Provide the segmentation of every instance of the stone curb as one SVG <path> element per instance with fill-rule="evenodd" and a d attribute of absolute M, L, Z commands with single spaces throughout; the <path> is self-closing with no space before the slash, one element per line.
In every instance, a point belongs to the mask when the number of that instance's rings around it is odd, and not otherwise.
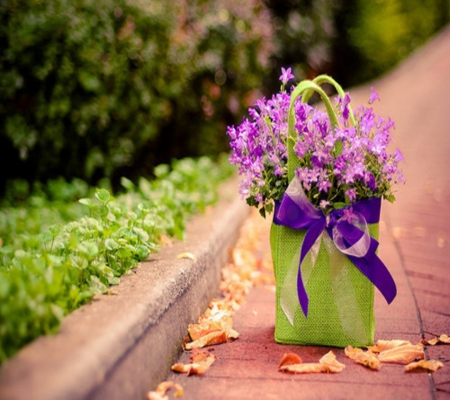
<path fill-rule="evenodd" d="M 237 198 L 237 180 L 230 180 L 221 187 L 221 202 L 205 213 L 193 218 L 187 225 L 186 240 L 163 247 L 159 253 L 152 255 L 129 274 L 123 277 L 120 284 L 112 289 L 113 294 L 101 296 L 66 317 L 58 334 L 37 339 L 4 364 L 0 372 L 0 400 L 32 399 L 38 400 L 83 399 L 142 399 L 146 397 L 146 393 L 167 376 L 171 365 L 178 357 L 188 324 L 196 321 L 206 309 L 211 299 L 218 295 L 222 268 L 228 260 L 229 252 L 238 238 L 239 230 L 249 211 L 245 203 Z M 177 258 L 180 253 L 190 252 L 196 258 Z"/>

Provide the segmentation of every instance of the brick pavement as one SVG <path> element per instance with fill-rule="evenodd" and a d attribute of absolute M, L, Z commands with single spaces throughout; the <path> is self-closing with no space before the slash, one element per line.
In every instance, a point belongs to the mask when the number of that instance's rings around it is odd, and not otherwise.
<path fill-rule="evenodd" d="M 446 29 L 427 45 L 390 73 L 369 85 L 351 91 L 354 104 L 364 103 L 369 93 L 369 86 L 373 85 L 381 98 L 381 102 L 376 104 L 376 110 L 382 114 L 391 116 L 396 123 L 394 134 L 395 144 L 403 151 L 405 158 L 403 168 L 407 183 L 399 189 L 395 204 L 384 204 L 380 226 L 380 256 L 392 273 L 397 284 L 399 294 L 389 307 L 380 294 L 376 296 L 377 339 L 408 339 L 414 343 L 441 333 L 450 334 L 450 214 L 446 208 L 450 201 L 450 137 L 448 96 L 450 91 L 450 29 Z M 402 366 L 384 364 L 380 371 L 371 371 L 348 360 L 341 349 L 333 349 L 338 359 L 347 366 L 340 374 L 289 375 L 278 372 L 278 363 L 285 352 L 294 352 L 300 355 L 304 362 L 316 361 L 330 349 L 324 347 L 279 345 L 274 342 L 275 294 L 262 286 L 251 289 L 246 302 L 234 317 L 234 327 L 241 335 L 236 342 L 215 346 L 214 352 L 218 359 L 203 376 L 187 376 L 172 373 L 167 378 L 183 385 L 185 399 L 284 399 L 288 398 L 303 399 L 445 399 L 450 398 L 450 346 L 427 347 L 426 358 L 440 359 L 445 367 L 434 373 L 405 373 Z M 189 354 L 182 353 L 180 362 L 188 362 Z"/>

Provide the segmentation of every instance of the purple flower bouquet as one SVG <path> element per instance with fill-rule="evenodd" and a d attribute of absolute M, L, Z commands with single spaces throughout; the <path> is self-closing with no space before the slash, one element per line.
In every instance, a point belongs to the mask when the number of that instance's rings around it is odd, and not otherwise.
<path fill-rule="evenodd" d="M 375 115 L 371 107 L 361 106 L 353 112 L 349 95 L 329 76 L 321 75 L 314 79 L 302 81 L 287 93 L 285 86 L 293 77 L 290 69 L 282 69 L 280 92 L 268 99 L 259 99 L 239 126 L 227 129 L 232 151 L 230 162 L 239 166 L 239 172 L 243 177 L 239 190 L 249 205 L 258 207 L 263 217 L 272 212 L 271 247 L 277 287 L 275 338 L 279 343 L 313 344 L 343 347 L 348 345 L 363 346 L 371 344 L 374 338 L 375 324 L 373 306 L 375 286 L 390 304 L 396 294 L 396 286 L 388 270 L 376 254 L 381 200 L 394 201 L 393 187 L 404 179 L 397 165 L 403 158 L 399 150 L 389 153 L 390 131 L 394 125 L 392 121 Z M 323 101 L 324 110 L 311 106 L 307 102 L 315 91 Z M 333 103 L 320 85 L 331 84 L 338 93 Z M 372 88 L 368 105 L 379 98 Z"/>

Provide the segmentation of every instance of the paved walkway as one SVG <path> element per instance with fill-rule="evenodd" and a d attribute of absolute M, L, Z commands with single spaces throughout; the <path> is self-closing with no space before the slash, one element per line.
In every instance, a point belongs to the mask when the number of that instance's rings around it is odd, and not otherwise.
<path fill-rule="evenodd" d="M 380 256 L 392 273 L 398 287 L 398 295 L 389 307 L 379 294 L 376 299 L 377 339 L 407 339 L 414 343 L 443 333 L 450 334 L 450 213 L 446 207 L 450 202 L 450 62 L 450 29 L 446 29 L 426 46 L 386 76 L 372 83 L 381 98 L 375 109 L 396 121 L 395 143 L 404 153 L 405 160 L 403 169 L 408 183 L 399 189 L 396 203 L 384 205 L 380 227 Z M 203 376 L 187 376 L 180 374 L 170 374 L 167 379 L 180 383 L 184 389 L 184 399 L 357 399 L 450 399 L 450 345 L 426 348 L 426 357 L 442 361 L 445 367 L 434 373 L 405 373 L 402 366 L 384 364 L 380 371 L 371 371 L 348 360 L 341 349 L 333 349 L 338 359 L 347 366 L 340 374 L 289 375 L 278 372 L 278 363 L 285 352 L 294 352 L 300 355 L 304 362 L 316 361 L 330 349 L 322 347 L 278 345 L 273 340 L 275 313 L 275 295 L 262 286 L 251 289 L 246 302 L 234 317 L 234 327 L 241 335 L 234 343 L 215 346 L 214 352 L 218 359 Z M 368 86 L 351 91 L 354 104 L 364 103 L 370 91 Z M 180 362 L 188 362 L 189 354 L 183 353 Z"/>

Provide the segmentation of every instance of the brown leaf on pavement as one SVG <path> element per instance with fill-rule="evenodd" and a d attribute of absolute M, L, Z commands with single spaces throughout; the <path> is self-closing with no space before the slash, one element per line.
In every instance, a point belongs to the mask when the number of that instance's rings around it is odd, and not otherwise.
<path fill-rule="evenodd" d="M 197 363 L 209 366 L 216 360 L 216 356 L 205 350 L 193 349 L 190 358 L 191 363 Z"/>
<path fill-rule="evenodd" d="M 438 337 L 432 338 L 434 339 L 426 340 L 427 339 L 422 340 L 422 343 L 428 345 L 429 345 L 450 344 L 450 338 L 447 334 L 443 334 Z"/>
<path fill-rule="evenodd" d="M 417 370 L 422 370 L 434 372 L 443 367 L 444 366 L 442 362 L 435 360 L 419 360 L 421 361 L 413 362 L 405 366 L 405 372 L 409 372 Z"/>
<path fill-rule="evenodd" d="M 204 373 L 212 365 L 216 358 L 215 356 L 207 351 L 194 349 L 191 355 L 189 364 L 178 363 L 173 365 L 171 368 L 174 372 L 186 373 L 188 376 L 195 374 L 199 375 Z"/>
<path fill-rule="evenodd" d="M 230 314 L 223 311 L 218 311 L 214 315 L 206 316 L 201 316 L 197 324 L 190 324 L 188 327 L 188 331 L 190 336 L 193 340 L 197 340 L 204 336 L 208 335 L 209 333 L 218 331 L 225 332 L 231 328 L 232 324 L 232 318 Z"/>
<path fill-rule="evenodd" d="M 281 360 L 279 364 L 279 368 L 280 368 L 285 365 L 301 364 L 302 362 L 301 358 L 296 354 L 294 353 L 285 353 Z"/>
<path fill-rule="evenodd" d="M 295 374 L 310 373 L 319 373 L 326 372 L 326 367 L 323 365 L 319 363 L 304 363 L 300 364 L 296 364 L 286 365 L 280 368 L 279 367 L 279 371 L 289 373 Z"/>
<path fill-rule="evenodd" d="M 322 357 L 318 362 L 326 367 L 326 371 L 323 372 L 329 372 L 334 373 L 341 372 L 345 367 L 345 365 L 337 361 L 335 354 L 331 351 L 330 351 Z"/>
<path fill-rule="evenodd" d="M 376 344 L 373 346 L 368 346 L 367 348 L 374 353 L 379 353 L 383 351 L 398 347 L 404 345 L 409 344 L 407 345 L 412 345 L 412 343 L 406 340 L 378 340 Z"/>
<path fill-rule="evenodd" d="M 381 368 L 381 363 L 376 356 L 371 350 L 367 350 L 366 352 L 359 348 L 355 348 L 350 345 L 345 348 L 345 353 L 347 357 L 360 364 L 371 369 L 378 370 Z"/>
<path fill-rule="evenodd" d="M 200 348 L 212 345 L 214 345 L 228 342 L 227 341 L 227 337 L 226 332 L 220 331 L 214 331 L 216 332 L 211 332 L 205 335 L 194 341 L 188 343 L 187 342 L 185 346 L 187 350 L 191 350 L 195 348 Z"/>
<path fill-rule="evenodd" d="M 193 374 L 200 375 L 202 374 L 209 368 L 207 367 L 197 363 L 184 364 L 182 363 L 175 363 L 171 368 L 172 371 L 181 373 L 185 373 L 189 376 L 190 375 L 195 375 Z"/>
<path fill-rule="evenodd" d="M 178 260 L 179 259 L 189 259 L 193 261 L 196 261 L 196 259 L 195 255 L 190 252 L 184 252 L 177 255 Z"/>
<path fill-rule="evenodd" d="M 233 312 L 227 303 L 217 300 L 213 300 L 203 316 L 200 317 L 197 324 L 189 324 L 188 329 L 189 335 L 192 341 L 184 344 L 184 348 L 188 350 L 218 344 L 237 339 L 239 333 L 232 329 L 233 322 L 232 317 Z"/>
<path fill-rule="evenodd" d="M 332 351 L 330 351 L 321 358 L 318 363 L 302 363 L 301 358 L 292 353 L 285 354 L 280 362 L 279 371 L 284 372 L 296 374 L 309 373 L 334 373 L 341 372 L 345 367 L 345 365 L 337 361 L 336 357 Z M 296 363 L 292 363 L 296 361 L 300 361 Z"/>
<path fill-rule="evenodd" d="M 424 358 L 423 345 L 420 343 L 416 345 L 409 344 L 405 344 L 397 347 L 382 351 L 379 353 L 378 358 L 381 362 L 386 363 L 391 363 L 408 364 L 415 360 Z"/>
<path fill-rule="evenodd" d="M 175 387 L 176 391 L 174 395 L 176 397 L 180 397 L 184 395 L 183 389 L 181 385 L 172 381 L 164 381 L 158 385 L 156 390 L 148 392 L 147 397 L 148 400 L 168 400 L 168 398 L 165 394 L 171 389 Z"/>

